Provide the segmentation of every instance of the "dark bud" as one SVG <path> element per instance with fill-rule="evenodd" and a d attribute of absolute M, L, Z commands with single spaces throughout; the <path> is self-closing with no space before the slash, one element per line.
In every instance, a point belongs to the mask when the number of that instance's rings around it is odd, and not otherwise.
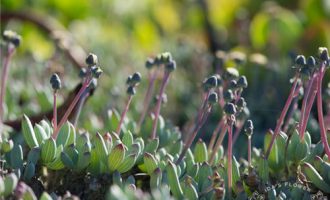
<path fill-rule="evenodd" d="M 328 49 L 325 47 L 319 47 L 318 52 L 319 50 L 319 56 L 322 62 L 323 61 L 328 61 L 329 59 Z"/>
<path fill-rule="evenodd" d="M 128 85 L 132 85 L 132 76 L 131 75 L 129 76 L 128 77 L 126 81 L 127 86 Z"/>
<path fill-rule="evenodd" d="M 162 59 L 160 58 L 162 58 L 161 54 L 158 54 L 154 60 L 154 64 L 157 65 L 163 64 L 162 63 Z"/>
<path fill-rule="evenodd" d="M 174 71 L 176 68 L 176 62 L 173 60 L 172 60 L 166 64 L 166 70 L 170 72 Z"/>
<path fill-rule="evenodd" d="M 240 97 L 237 102 L 236 104 L 238 109 L 241 110 L 245 107 L 246 107 L 246 102 L 244 98 L 242 97 Z"/>
<path fill-rule="evenodd" d="M 132 80 L 133 84 L 137 84 L 141 82 L 141 74 L 139 72 L 135 72 L 132 76 Z"/>
<path fill-rule="evenodd" d="M 309 56 L 307 60 L 307 65 L 310 67 L 315 67 L 316 65 L 316 61 L 314 57 L 313 56 Z"/>
<path fill-rule="evenodd" d="M 225 114 L 230 115 L 234 115 L 236 113 L 236 109 L 234 104 L 232 103 L 226 103 L 224 107 L 224 110 Z"/>
<path fill-rule="evenodd" d="M 220 75 L 218 74 L 213 75 L 216 77 L 217 81 L 217 87 L 220 87 L 222 84 L 222 80 Z"/>
<path fill-rule="evenodd" d="M 51 84 L 53 89 L 56 90 L 60 89 L 61 87 L 61 81 L 59 77 L 55 72 L 51 77 L 50 80 L 50 84 Z"/>
<path fill-rule="evenodd" d="M 3 33 L 3 37 L 5 41 L 13 44 L 16 48 L 20 45 L 21 41 L 21 36 L 16 33 L 16 32 L 9 30 L 5 30 Z"/>
<path fill-rule="evenodd" d="M 232 91 L 233 90 L 227 89 L 229 90 L 226 90 L 223 94 L 224 99 L 226 102 L 230 102 L 234 99 L 234 95 Z"/>
<path fill-rule="evenodd" d="M 95 66 L 91 68 L 92 76 L 97 79 L 98 79 L 103 72 L 101 68 L 99 67 L 95 67 Z"/>
<path fill-rule="evenodd" d="M 241 121 L 246 119 L 250 116 L 250 112 L 248 108 L 247 107 L 243 107 L 245 108 L 241 108 L 243 109 L 241 110 L 240 111 L 237 115 L 237 117 L 236 115 L 237 120 L 241 120 Z"/>
<path fill-rule="evenodd" d="M 85 78 L 87 75 L 87 69 L 85 68 L 81 68 L 81 69 L 79 73 L 79 77 L 81 78 Z"/>
<path fill-rule="evenodd" d="M 86 59 L 85 61 L 88 66 L 93 66 L 98 64 L 98 58 L 95 54 L 89 53 L 89 54 Z"/>
<path fill-rule="evenodd" d="M 217 93 L 213 92 L 209 94 L 208 99 L 208 103 L 213 104 L 217 103 L 218 101 L 218 97 Z"/>
<path fill-rule="evenodd" d="M 207 90 L 208 90 L 217 86 L 217 78 L 216 76 L 212 76 L 210 77 L 204 81 L 203 85 L 206 91 Z"/>
<path fill-rule="evenodd" d="M 161 62 L 165 64 L 170 62 L 171 60 L 172 62 L 172 57 L 171 53 L 167 52 L 165 52 L 161 54 Z"/>
<path fill-rule="evenodd" d="M 298 55 L 295 60 L 295 64 L 299 67 L 306 65 L 306 60 L 304 55 Z"/>
<path fill-rule="evenodd" d="M 129 86 L 127 89 L 127 94 L 130 95 L 135 95 L 136 94 L 136 90 L 134 86 Z"/>
<path fill-rule="evenodd" d="M 236 80 L 231 80 L 229 83 L 228 88 L 232 90 L 236 90 L 237 88 L 237 84 Z"/>
<path fill-rule="evenodd" d="M 252 120 L 247 120 L 245 124 L 244 130 L 247 135 L 250 136 L 253 134 L 253 130 L 254 128 Z"/>
<path fill-rule="evenodd" d="M 151 69 L 152 68 L 154 64 L 154 60 L 152 58 L 148 58 L 146 61 L 145 66 L 147 69 Z"/>
<path fill-rule="evenodd" d="M 248 87 L 248 83 L 246 77 L 244 76 L 240 76 L 237 82 L 237 86 L 241 88 L 247 88 Z"/>

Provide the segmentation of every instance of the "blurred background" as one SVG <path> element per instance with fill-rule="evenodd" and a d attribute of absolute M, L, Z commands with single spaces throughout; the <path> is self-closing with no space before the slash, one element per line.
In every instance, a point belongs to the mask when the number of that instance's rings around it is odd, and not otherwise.
<path fill-rule="evenodd" d="M 77 57 L 84 61 L 85 52 L 92 52 L 98 55 L 100 64 L 104 71 L 97 89 L 84 108 L 79 123 L 80 127 L 93 131 L 106 129 L 107 110 L 113 108 L 122 111 L 126 100 L 126 87 L 125 82 L 128 75 L 136 71 L 142 72 L 143 82 L 138 88 L 128 115 L 134 119 L 138 120 L 147 86 L 148 71 L 144 66 L 146 58 L 165 51 L 171 52 L 178 65 L 167 88 L 168 103 L 164 105 L 161 112 L 165 119 L 169 119 L 183 130 L 188 121 L 193 119 L 201 102 L 201 83 L 205 77 L 217 71 L 217 57 L 224 52 L 244 60 L 239 66 L 233 62 L 227 62 L 220 67 L 236 67 L 242 75 L 246 75 L 250 86 L 243 94 L 250 110 L 250 118 L 254 120 L 256 136 L 253 141 L 256 146 L 262 146 L 262 137 L 266 130 L 274 127 L 290 89 L 289 81 L 293 74 L 292 61 L 297 54 L 316 55 L 319 46 L 330 47 L 330 0 L 279 0 L 275 1 L 253 0 L 97 0 L 1 0 L 1 32 L 7 28 L 22 34 L 23 42 L 14 58 L 11 67 L 7 100 L 7 119 L 15 119 L 25 113 L 30 115 L 50 110 L 52 103 L 52 92 L 49 82 L 50 75 L 54 72 L 60 73 L 63 84 L 60 101 L 80 82 L 76 65 L 68 57 L 62 47 L 70 46 Z M 208 140 L 221 115 L 215 111 L 203 129 Z M 58 38 L 65 38 L 67 43 L 59 44 Z M 43 25 L 31 21 L 31 17 L 43 23 Z M 329 80 L 329 71 L 325 78 L 325 85 Z M 312 132 L 318 128 L 311 122 Z M 243 134 L 239 139 L 242 143 L 245 139 Z M 49 26 L 49 30 L 42 25 Z"/>

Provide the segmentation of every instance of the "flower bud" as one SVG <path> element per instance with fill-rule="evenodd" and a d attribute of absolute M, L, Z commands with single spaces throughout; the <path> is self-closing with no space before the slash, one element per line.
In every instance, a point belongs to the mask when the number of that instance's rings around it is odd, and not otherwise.
<path fill-rule="evenodd" d="M 247 80 L 245 76 L 240 76 L 237 82 L 237 86 L 241 88 L 247 88 L 248 84 Z"/>
<path fill-rule="evenodd" d="M 208 90 L 217 86 L 217 78 L 216 76 L 212 76 L 210 77 L 203 82 L 203 86 L 206 91 L 208 91 Z"/>
<path fill-rule="evenodd" d="M 95 67 L 95 66 L 91 68 L 92 76 L 97 79 L 98 79 L 103 72 L 101 68 L 99 67 Z"/>
<path fill-rule="evenodd" d="M 154 64 L 154 60 L 152 58 L 148 58 L 146 61 L 145 66 L 147 69 L 151 69 L 152 68 Z"/>
<path fill-rule="evenodd" d="M 61 87 L 61 81 L 59 77 L 55 72 L 51 77 L 50 80 L 50 84 L 51 84 L 53 89 L 56 90 L 60 89 Z"/>
<path fill-rule="evenodd" d="M 132 80 L 133 84 L 136 84 L 140 82 L 141 80 L 141 74 L 139 72 L 135 72 L 132 76 Z"/>
<path fill-rule="evenodd" d="M 329 59 L 328 49 L 325 47 L 319 47 L 318 52 L 319 50 L 319 56 L 322 61 L 328 61 Z"/>
<path fill-rule="evenodd" d="M 87 69 L 85 68 L 81 68 L 81 69 L 79 73 L 79 77 L 81 78 L 85 78 L 87 75 Z"/>
<path fill-rule="evenodd" d="M 218 97 L 217 93 L 213 92 L 209 94 L 208 99 L 208 103 L 213 104 L 217 103 L 218 101 Z"/>
<path fill-rule="evenodd" d="M 16 33 L 16 32 L 9 30 L 5 30 L 3 33 L 3 37 L 5 41 L 13 44 L 16 48 L 20 45 L 21 41 L 21 36 Z"/>
<path fill-rule="evenodd" d="M 298 67 L 302 67 L 300 66 L 306 65 L 306 60 L 304 55 L 298 55 L 295 60 L 295 63 Z"/>
<path fill-rule="evenodd" d="M 237 102 L 236 105 L 239 110 L 242 110 L 245 106 L 246 108 L 246 102 L 244 98 L 242 97 L 240 97 Z"/>
<path fill-rule="evenodd" d="M 234 115 L 236 113 L 236 109 L 234 104 L 232 103 L 226 103 L 224 107 L 224 110 L 225 114 L 230 115 Z"/>
<path fill-rule="evenodd" d="M 127 86 L 128 85 L 132 85 L 132 77 L 133 76 L 129 75 L 126 81 Z"/>
<path fill-rule="evenodd" d="M 89 55 L 87 56 L 85 61 L 88 66 L 93 66 L 98 64 L 98 58 L 95 54 L 89 53 Z"/>
<path fill-rule="evenodd" d="M 161 62 L 165 64 L 170 62 L 171 60 L 172 62 L 172 57 L 171 53 L 167 52 L 165 52 L 161 54 Z"/>
<path fill-rule="evenodd" d="M 136 94 L 136 90 L 135 87 L 130 85 L 127 89 L 127 91 L 126 91 L 128 95 L 135 95 Z"/>
<path fill-rule="evenodd" d="M 237 84 L 236 80 L 230 80 L 228 87 L 228 89 L 235 90 L 237 89 Z"/>
<path fill-rule="evenodd" d="M 316 61 L 314 57 L 313 56 L 309 56 L 307 60 L 307 65 L 310 67 L 315 67 L 316 65 Z"/>
<path fill-rule="evenodd" d="M 157 65 L 163 64 L 162 63 L 162 61 L 161 56 L 162 58 L 161 54 L 158 54 L 154 60 L 154 64 Z"/>
<path fill-rule="evenodd" d="M 220 87 L 222 84 L 222 80 L 220 75 L 218 74 L 213 75 L 217 78 L 217 87 Z"/>
<path fill-rule="evenodd" d="M 224 80 L 228 80 L 237 79 L 239 77 L 239 73 L 237 69 L 233 68 L 226 68 L 226 72 L 225 70 L 223 77 Z"/>
<path fill-rule="evenodd" d="M 170 72 L 174 71 L 176 68 L 176 62 L 173 60 L 172 60 L 166 64 L 166 70 Z"/>
<path fill-rule="evenodd" d="M 254 128 L 252 120 L 247 120 L 245 124 L 244 130 L 247 135 L 250 136 L 253 134 L 253 130 Z"/>
<path fill-rule="evenodd" d="M 227 89 L 229 90 L 224 91 L 223 95 L 224 99 L 226 102 L 230 102 L 234 99 L 234 95 L 232 91 L 233 90 Z"/>

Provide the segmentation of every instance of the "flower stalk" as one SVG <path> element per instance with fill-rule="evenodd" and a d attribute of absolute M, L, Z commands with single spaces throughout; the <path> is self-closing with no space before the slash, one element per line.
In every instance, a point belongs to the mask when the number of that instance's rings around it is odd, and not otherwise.
<path fill-rule="evenodd" d="M 270 143 L 268 147 L 265 155 L 265 159 L 268 159 L 270 152 L 275 141 L 275 139 L 279 133 L 281 129 L 281 127 L 283 123 L 284 119 L 294 97 L 296 90 L 299 78 L 299 74 L 297 73 L 295 76 L 295 78 L 289 94 L 289 96 L 286 102 L 279 118 L 277 122 L 275 130 Z"/>
<path fill-rule="evenodd" d="M 154 113 L 155 117 L 155 120 L 154 118 L 151 134 L 151 139 L 155 139 L 156 137 L 157 125 L 160 113 L 161 106 L 162 100 L 163 95 L 166 87 L 168 83 L 171 72 L 175 70 L 176 68 L 176 62 L 173 60 L 172 59 L 169 53 L 163 53 L 161 57 L 162 63 L 164 63 L 165 67 L 165 70 L 163 80 L 160 89 L 159 94 L 159 98 L 158 98 Z"/>
<path fill-rule="evenodd" d="M 2 71 L 1 71 L 0 100 L 0 140 L 1 142 L 4 116 L 4 110 L 5 104 L 4 100 L 6 92 L 6 86 L 8 78 L 10 62 L 15 52 L 16 48 L 20 45 L 21 41 L 21 36 L 19 35 L 15 32 L 8 30 L 7 30 L 3 32 L 3 38 L 6 43 L 7 41 L 7 50 L 6 54 L 4 58 Z"/>
<path fill-rule="evenodd" d="M 330 160 L 330 150 L 329 145 L 327 139 L 327 133 L 325 127 L 323 114 L 322 97 L 322 82 L 326 69 L 325 62 L 323 62 L 317 79 L 317 102 L 318 118 L 320 129 L 321 138 L 324 148 L 326 154 L 327 154 L 329 162 Z"/>

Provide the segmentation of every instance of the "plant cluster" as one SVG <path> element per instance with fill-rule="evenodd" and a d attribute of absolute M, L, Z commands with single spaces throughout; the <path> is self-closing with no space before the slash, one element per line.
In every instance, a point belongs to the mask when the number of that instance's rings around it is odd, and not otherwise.
<path fill-rule="evenodd" d="M 147 60 L 145 65 L 149 73 L 149 82 L 140 119 L 136 122 L 126 116 L 137 87 L 142 80 L 141 74 L 137 72 L 129 76 L 126 82 L 128 99 L 121 115 L 116 111 L 110 112 L 108 122 L 109 131 L 104 133 L 83 131 L 67 120 L 75 106 L 83 106 L 79 103 L 86 97 L 91 87 L 96 87 L 96 81 L 102 73 L 97 56 L 90 53 L 86 59 L 87 68 L 81 69 L 82 85 L 63 116 L 57 124 L 57 94 L 61 88 L 61 80 L 57 74 L 53 74 L 50 79 L 54 100 L 52 119 L 33 124 L 27 115 L 23 115 L 21 127 L 22 140 L 17 139 L 20 135 L 13 137 L 14 133 L 0 134 L 1 167 L 0 182 L 0 198 L 13 199 L 55 199 L 61 197 L 65 199 L 138 199 L 246 199 L 250 198 L 261 199 L 312 199 L 317 194 L 330 194 L 330 152 L 323 114 L 322 81 L 330 62 L 328 50 L 322 47 L 316 57 L 297 56 L 294 68 L 296 72 L 293 78 L 292 87 L 274 131 L 270 130 L 266 133 L 264 140 L 264 149 L 253 148 L 251 140 L 254 129 L 253 123 L 249 118 L 247 104 L 242 94 L 248 83 L 246 77 L 239 74 L 235 68 L 227 68 L 224 73 L 211 75 L 202 82 L 203 91 L 201 104 L 198 110 L 193 124 L 183 138 L 181 132 L 170 122 L 165 121 L 160 113 L 162 104 L 166 102 L 165 97 L 165 89 L 172 73 L 176 68 L 176 63 L 170 53 L 165 52 Z M 208 144 L 199 138 L 193 147 L 191 146 L 216 105 L 221 112 L 221 116 Z M 313 145 L 310 134 L 305 129 L 315 98 L 317 107 L 321 141 Z M 292 120 L 288 112 L 293 99 L 299 97 L 301 89 L 305 90 L 302 96 L 301 116 L 298 123 L 285 128 L 285 120 Z M 246 134 L 248 157 L 237 159 L 232 152 L 236 139 L 241 132 Z M 4 40 L 8 42 L 8 52 L 13 52 L 21 38 L 12 32 L 4 32 Z M 154 108 L 150 109 L 157 79 L 162 73 L 162 77 Z M 8 70 L 12 53 L 7 53 L 5 58 L 4 69 Z M 228 140 L 225 154 L 223 141 L 226 135 Z M 302 187 L 292 187 L 297 184 Z M 5 88 L 5 83 L 0 88 Z M 0 123 L 3 127 L 3 119 Z"/>

